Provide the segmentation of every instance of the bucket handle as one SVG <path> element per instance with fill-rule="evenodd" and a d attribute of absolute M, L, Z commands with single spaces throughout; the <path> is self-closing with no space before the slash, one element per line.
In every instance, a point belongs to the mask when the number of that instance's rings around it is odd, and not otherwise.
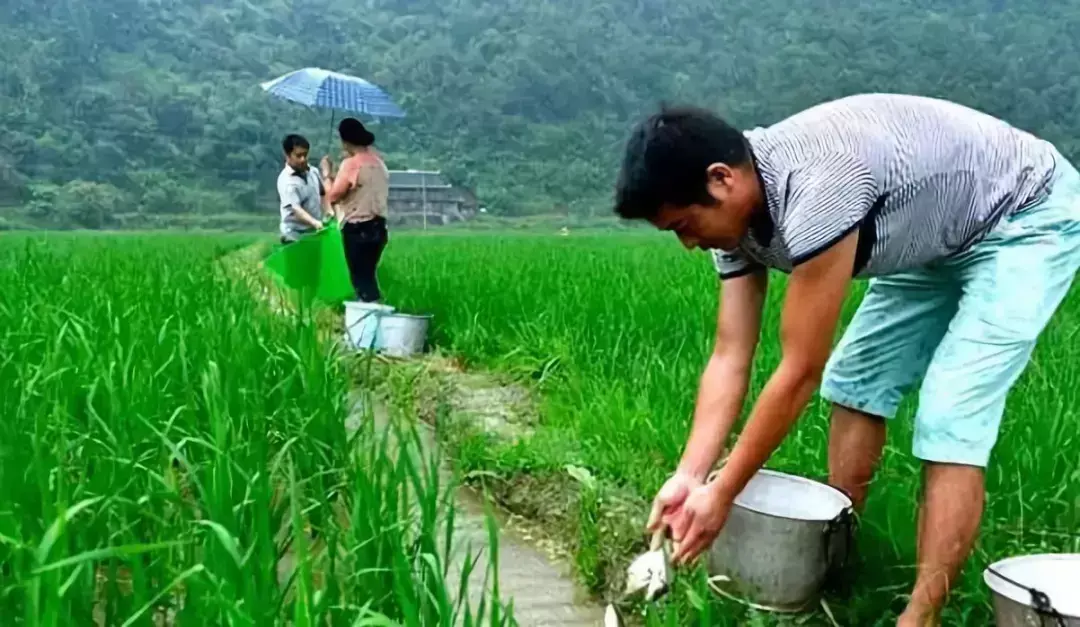
<path fill-rule="evenodd" d="M 1054 608 L 1048 595 L 1040 590 L 1026 586 L 1014 580 L 1003 575 L 991 566 L 987 566 L 987 570 L 992 574 L 1008 584 L 1026 591 L 1030 595 L 1033 608 L 1036 614 L 1043 618 L 1052 618 L 1058 627 L 1067 627 L 1064 616 Z"/>
<path fill-rule="evenodd" d="M 827 523 L 823 532 L 825 537 L 824 548 L 828 577 L 832 576 L 846 568 L 853 547 L 856 530 L 856 519 L 853 508 L 849 506 L 842 509 L 839 514 Z M 833 562 L 833 549 L 837 541 L 841 542 L 843 546 L 841 562 Z"/>

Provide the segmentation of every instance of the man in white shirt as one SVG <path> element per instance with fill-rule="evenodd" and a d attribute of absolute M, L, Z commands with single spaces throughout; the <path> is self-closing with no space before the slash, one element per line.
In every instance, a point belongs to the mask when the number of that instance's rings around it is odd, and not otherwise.
<path fill-rule="evenodd" d="M 323 227 L 325 189 L 318 171 L 309 167 L 308 158 L 310 147 L 309 142 L 301 135 L 289 134 L 282 142 L 286 163 L 277 180 L 277 188 L 280 199 L 280 228 L 281 242 L 287 244 L 295 241 L 303 235 L 311 233 Z"/>

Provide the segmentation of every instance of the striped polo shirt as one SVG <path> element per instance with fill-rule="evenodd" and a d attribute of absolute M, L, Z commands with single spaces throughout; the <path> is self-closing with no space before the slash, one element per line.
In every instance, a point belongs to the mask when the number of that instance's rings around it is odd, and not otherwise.
<path fill-rule="evenodd" d="M 747 233 L 735 251 L 713 250 L 715 263 L 721 278 L 732 278 L 766 267 L 787 272 L 833 245 L 857 228 L 861 231 L 853 276 L 870 277 L 913 269 L 966 250 L 986 235 L 1001 218 L 1036 203 L 1047 194 L 1057 152 L 1051 144 L 986 114 L 946 101 L 909 95 L 871 94 L 852 96 L 816 106 L 768 127 L 745 132 L 769 209 L 755 216 Z"/>

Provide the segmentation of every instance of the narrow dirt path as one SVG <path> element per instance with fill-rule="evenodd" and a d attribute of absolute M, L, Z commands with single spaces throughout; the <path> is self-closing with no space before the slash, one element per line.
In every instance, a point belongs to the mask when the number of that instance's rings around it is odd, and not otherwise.
<path fill-rule="evenodd" d="M 603 608 L 589 599 L 574 582 L 567 565 L 556 563 L 507 525 L 507 518 L 495 510 L 495 516 L 499 523 L 498 552 L 499 591 L 502 603 L 509 604 L 512 600 L 514 618 L 520 627 L 595 627 L 603 624 Z M 486 511 L 482 497 L 468 487 L 459 487 L 456 494 L 457 508 L 455 550 L 449 585 L 457 587 L 467 548 L 473 556 L 482 549 L 481 566 L 486 565 L 491 554 L 486 523 Z M 346 425 L 350 433 L 359 427 L 359 421 L 371 416 L 380 428 L 390 423 L 386 407 L 376 404 L 369 413 L 358 400 Z M 435 451 L 438 445 L 432 427 L 423 421 L 416 421 L 425 455 Z M 470 604 L 475 607 L 484 591 L 483 572 L 474 572 L 469 584 Z M 448 480 L 451 471 L 444 464 L 441 470 Z"/>
<path fill-rule="evenodd" d="M 554 561 L 511 528 L 502 512 L 494 510 L 499 523 L 498 554 L 499 591 L 502 602 L 508 605 L 512 600 L 514 618 L 520 627 L 590 627 L 603 625 L 603 608 L 589 599 L 574 582 L 568 566 Z M 476 492 L 461 486 L 456 494 L 458 509 L 455 561 L 451 569 L 453 578 L 459 577 L 465 557 L 462 547 L 468 547 L 474 556 L 482 548 L 482 565 L 486 563 L 490 552 L 483 499 Z M 232 254 L 226 260 L 226 270 L 240 271 L 240 278 L 247 277 L 256 297 L 262 299 L 274 312 L 283 313 L 285 309 L 270 287 L 271 283 L 258 269 L 259 246 L 252 246 Z M 373 416 L 377 425 L 384 426 L 389 422 L 387 408 L 375 404 L 372 412 L 366 412 L 358 396 L 345 424 L 350 433 L 357 428 L 366 415 Z M 422 437 L 422 445 L 428 451 L 436 451 L 437 440 L 431 426 L 422 420 L 415 420 Z M 469 587 L 470 602 L 474 606 L 484 592 L 483 572 L 473 574 Z M 494 403 L 488 398 L 482 405 L 500 405 L 506 402 Z M 290 565 L 284 563 L 279 570 L 285 573 Z M 449 470 L 444 467 L 442 471 L 449 477 Z"/>

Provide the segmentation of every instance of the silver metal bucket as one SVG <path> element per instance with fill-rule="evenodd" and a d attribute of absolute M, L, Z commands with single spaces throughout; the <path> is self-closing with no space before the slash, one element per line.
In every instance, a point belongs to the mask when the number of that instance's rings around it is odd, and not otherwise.
<path fill-rule="evenodd" d="M 1000 627 L 1080 627 L 1080 554 L 1039 554 L 1009 558 L 990 565 L 984 572 L 984 582 L 992 591 L 996 625 Z"/>
<path fill-rule="evenodd" d="M 413 315 L 397 313 L 380 316 L 375 341 L 375 347 L 377 351 L 395 357 L 408 357 L 422 352 L 425 346 L 431 315 Z"/>
<path fill-rule="evenodd" d="M 735 500 L 727 522 L 708 553 L 708 564 L 713 590 L 753 608 L 773 612 L 800 612 L 819 602 L 828 577 L 847 559 L 853 535 L 854 518 L 851 500 L 840 490 L 813 480 L 769 470 L 760 470 Z"/>
<path fill-rule="evenodd" d="M 344 323 L 345 327 L 344 341 L 352 348 L 358 350 L 369 350 L 374 349 L 378 332 L 379 322 L 382 317 L 393 313 L 395 309 L 387 305 L 357 301 L 350 301 L 345 303 Z"/>

